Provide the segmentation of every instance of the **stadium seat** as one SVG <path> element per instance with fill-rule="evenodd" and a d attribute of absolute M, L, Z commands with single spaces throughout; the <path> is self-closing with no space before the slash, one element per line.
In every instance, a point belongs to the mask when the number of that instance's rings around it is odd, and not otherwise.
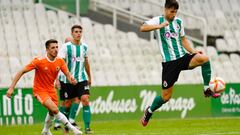
<path fill-rule="evenodd" d="M 9 67 L 10 70 L 4 70 L 0 68 L 0 85 L 8 85 L 14 74 L 18 68 L 28 63 L 36 55 L 44 54 L 44 44 L 47 39 L 52 38 L 56 38 L 62 44 L 65 38 L 70 36 L 70 29 L 73 24 L 81 24 L 84 30 L 83 41 L 89 45 L 89 61 L 91 65 L 93 84 L 95 86 L 136 85 L 140 85 L 144 84 L 151 85 L 155 84 L 160 85 L 162 72 L 161 57 L 156 41 L 152 42 L 138 37 L 136 33 L 132 32 L 124 32 L 114 28 L 112 24 L 103 24 L 95 22 L 87 17 L 78 18 L 62 10 L 55 11 L 46 9 L 43 4 L 34 4 L 34 0 L 18 0 L 14 1 L 1 1 L 0 8 L 0 39 L 1 44 L 0 55 L 0 61 L 9 57 L 9 61 L 4 62 L 5 67 Z M 210 2 L 194 0 L 190 1 L 186 0 L 181 0 L 180 3 L 185 5 L 180 10 L 191 12 L 195 14 L 206 18 L 209 26 L 208 32 L 213 35 L 223 35 L 225 39 L 216 39 L 216 48 L 211 46 L 207 46 L 207 52 L 212 60 L 213 76 L 221 76 L 229 82 L 237 82 L 239 74 L 240 58 L 238 54 L 230 54 L 230 57 L 224 54 L 218 55 L 218 51 L 223 51 L 232 52 L 240 49 L 240 34 L 238 28 L 240 19 L 236 19 L 238 16 L 239 2 L 235 0 L 231 2 L 227 1 L 209 0 Z M 117 0 L 104 0 L 104 1 L 146 16 L 160 15 L 162 9 L 144 0 L 135 1 Z M 184 84 L 189 83 L 193 84 L 202 83 L 201 72 L 201 68 L 198 68 L 193 71 L 189 71 L 184 72 L 180 75 L 178 83 Z M 182 14 L 178 14 L 182 17 L 187 28 L 194 29 L 200 26 L 199 22 L 193 19 L 189 18 Z M 22 86 L 32 87 L 33 75 L 33 71 L 30 74 L 26 75 L 21 83 Z M 237 11 L 230 13 L 227 7 L 232 7 Z M 236 76 L 230 77 L 232 71 L 236 71 Z M 164 1 L 158 0 L 160 4 L 164 5 Z M 194 43 L 189 41 L 190 45 L 194 48 Z M 222 67 L 230 69 L 224 72 Z M 195 47 L 198 49 L 203 50 L 203 47 Z M 8 74 L 2 75 L 1 70 Z M 3 76 L 9 79 L 2 80 Z M 226 7 L 221 7 L 225 4 Z M 19 5 L 21 1 L 23 4 Z"/>
<path fill-rule="evenodd" d="M 227 51 L 228 49 L 226 42 L 224 39 L 217 39 L 216 42 L 216 46 L 217 50 L 222 51 Z"/>

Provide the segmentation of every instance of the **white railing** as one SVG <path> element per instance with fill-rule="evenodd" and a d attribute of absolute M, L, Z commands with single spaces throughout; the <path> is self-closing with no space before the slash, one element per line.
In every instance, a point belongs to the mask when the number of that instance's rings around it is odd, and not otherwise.
<path fill-rule="evenodd" d="M 113 16 L 113 23 L 116 28 L 117 16 L 118 15 L 125 17 L 129 19 L 129 23 L 133 23 L 135 21 L 141 23 L 144 21 L 142 20 L 146 20 L 150 19 L 146 17 L 132 12 L 126 10 L 113 5 L 107 3 L 102 1 L 96 0 L 90 0 L 91 3 L 93 7 L 92 8 L 96 11 L 100 9 L 103 10 L 110 12 L 112 12 Z"/>
<path fill-rule="evenodd" d="M 112 14 L 113 21 L 112 21 L 115 28 L 117 27 L 117 23 L 118 15 L 128 18 L 129 22 L 129 23 L 133 23 L 133 22 L 141 24 L 143 22 L 149 19 L 151 18 L 149 18 L 132 12 L 118 7 L 108 3 L 98 0 L 90 0 L 90 1 L 91 6 L 89 7 L 96 11 L 100 10 L 105 11 L 113 13 Z M 198 28 L 202 31 L 203 37 L 203 39 L 198 39 L 192 36 L 187 35 L 187 38 L 199 44 L 202 44 L 206 50 L 207 42 L 207 24 L 205 19 L 204 18 L 195 16 L 188 13 L 183 12 L 179 10 L 178 13 L 179 14 L 183 15 L 196 20 L 202 23 L 203 24 L 203 28 Z M 149 2 L 151 4 L 159 7 L 159 9 L 163 9 L 163 5 L 161 5 L 161 4 L 151 0 L 145 2 Z M 153 34 L 151 31 L 151 41 L 153 38 Z"/>
<path fill-rule="evenodd" d="M 115 28 L 117 28 L 117 24 L 118 16 L 120 16 L 126 18 L 128 18 L 124 20 L 129 22 L 128 23 L 132 24 L 136 24 L 138 25 L 143 24 L 142 23 L 151 18 L 146 17 L 142 15 L 140 15 L 118 7 L 108 3 L 98 0 L 90 0 L 90 8 L 95 11 L 101 10 L 106 12 L 110 12 L 112 15 L 112 23 Z M 151 31 L 150 36 L 151 42 L 153 38 L 153 31 L 152 33 Z"/>

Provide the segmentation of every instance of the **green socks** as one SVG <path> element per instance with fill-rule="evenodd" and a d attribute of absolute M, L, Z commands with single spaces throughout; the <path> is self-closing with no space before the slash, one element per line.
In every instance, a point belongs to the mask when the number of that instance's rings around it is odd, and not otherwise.
<path fill-rule="evenodd" d="M 209 61 L 205 63 L 201 66 L 202 68 L 201 67 L 202 71 L 202 75 L 204 83 L 204 87 L 209 86 L 209 84 L 211 77 L 211 68 L 210 61 Z"/>
<path fill-rule="evenodd" d="M 69 118 L 70 123 L 74 123 L 75 121 L 76 114 L 79 106 L 80 105 L 76 103 L 72 103 L 72 104 L 70 109 Z"/>
<path fill-rule="evenodd" d="M 91 115 L 90 106 L 83 106 L 83 117 L 85 128 L 86 130 L 86 128 L 90 128 L 90 123 Z"/>
<path fill-rule="evenodd" d="M 150 110 L 152 111 L 151 114 L 153 112 L 159 108 L 165 103 L 162 97 L 160 96 L 156 96 L 151 106 L 150 105 Z"/>

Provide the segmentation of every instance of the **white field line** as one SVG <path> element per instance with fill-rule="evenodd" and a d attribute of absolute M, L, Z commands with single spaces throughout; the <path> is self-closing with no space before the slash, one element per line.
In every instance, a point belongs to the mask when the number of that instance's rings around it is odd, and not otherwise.
<path fill-rule="evenodd" d="M 213 133 L 199 134 L 200 135 L 240 135 L 240 132 L 224 132 L 220 133 Z"/>
<path fill-rule="evenodd" d="M 137 133 L 133 133 L 135 134 L 129 133 L 117 133 L 113 135 L 143 135 L 143 133 L 139 133 L 141 132 Z M 160 135 L 160 133 L 147 133 L 144 135 Z M 105 134 L 97 134 L 100 135 L 112 135 L 114 134 L 109 134 L 103 133 Z"/>
<path fill-rule="evenodd" d="M 240 135 L 240 132 L 223 132 L 221 133 L 208 133 L 204 134 L 206 133 L 200 134 L 197 135 Z M 131 134 L 126 133 L 117 133 L 115 134 L 113 135 L 130 135 Z M 160 135 L 160 133 L 155 133 L 157 132 L 153 133 L 147 133 L 147 135 Z M 138 132 L 140 133 L 136 133 L 132 134 L 132 132 L 131 135 L 142 135 L 144 134 L 142 133 Z M 108 134 L 104 133 L 105 134 L 97 134 L 100 135 L 111 135 L 113 134 Z"/>

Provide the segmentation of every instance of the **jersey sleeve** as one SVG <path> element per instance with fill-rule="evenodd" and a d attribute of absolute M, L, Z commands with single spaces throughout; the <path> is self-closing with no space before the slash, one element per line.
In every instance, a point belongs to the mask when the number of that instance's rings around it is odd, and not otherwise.
<path fill-rule="evenodd" d="M 29 71 L 35 69 L 37 69 L 39 61 L 38 58 L 36 58 L 32 60 L 29 64 L 25 66 L 25 70 L 26 69 Z"/>
<path fill-rule="evenodd" d="M 159 19 L 159 17 L 155 17 L 149 20 L 144 22 L 144 24 L 151 25 L 159 25 L 160 24 Z"/>
<path fill-rule="evenodd" d="M 183 21 L 181 21 L 181 22 L 180 26 L 181 24 L 180 29 L 181 27 L 180 31 L 180 35 L 181 37 L 185 36 L 184 25 L 183 26 Z"/>
<path fill-rule="evenodd" d="M 66 45 L 67 44 L 63 44 L 60 49 L 58 53 L 58 57 L 65 59 L 67 54 Z"/>

